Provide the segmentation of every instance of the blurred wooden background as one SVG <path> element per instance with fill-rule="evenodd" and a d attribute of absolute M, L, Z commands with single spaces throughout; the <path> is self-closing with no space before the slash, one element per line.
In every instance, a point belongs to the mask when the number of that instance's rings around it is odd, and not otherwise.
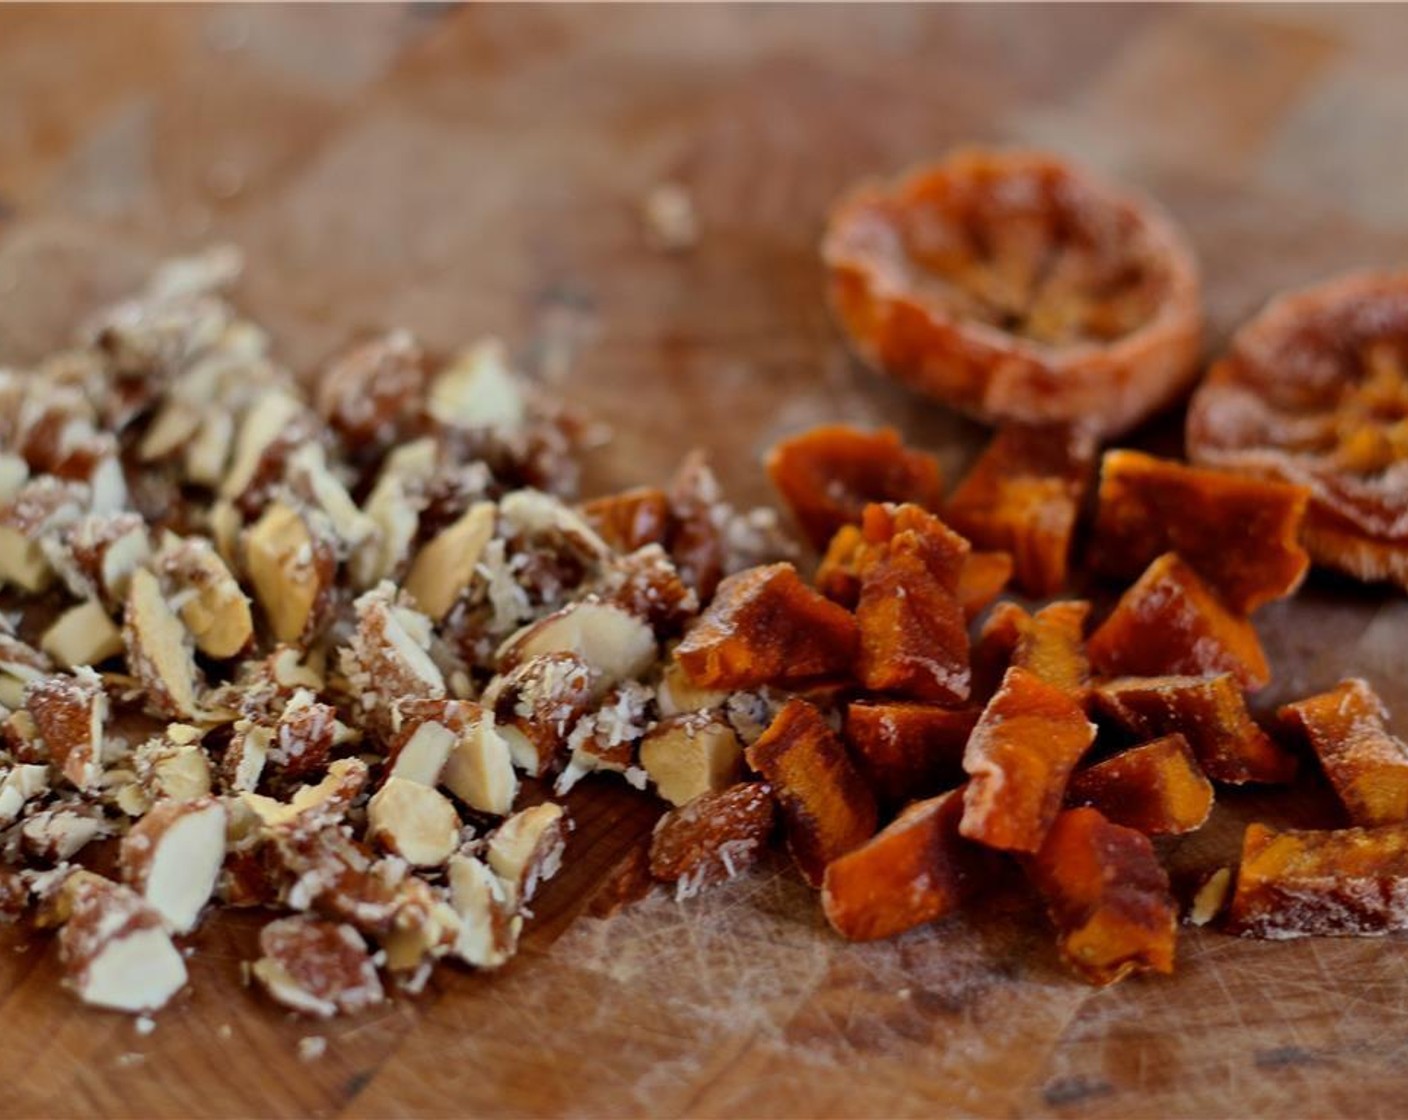
<path fill-rule="evenodd" d="M 1215 344 L 1271 292 L 1352 266 L 1408 261 L 1408 11 L 1392 7 L 442 7 L 0 7 L 0 361 L 25 362 L 64 339 L 83 310 L 132 288 L 156 256 L 226 239 L 248 253 L 240 301 L 274 328 L 287 361 L 310 369 L 352 331 L 404 324 L 439 347 L 498 332 L 527 365 L 615 425 L 617 440 L 592 463 L 598 487 L 659 479 L 693 443 L 710 448 L 732 493 L 766 501 L 757 457 L 778 434 L 827 418 L 896 425 L 937 452 L 954 478 L 982 432 L 853 368 L 826 319 L 815 247 L 827 202 L 857 176 L 892 172 L 962 141 L 1012 141 L 1055 147 L 1156 194 L 1185 225 L 1202 258 Z M 423 997 L 331 1026 L 290 1019 L 239 987 L 239 961 L 252 953 L 255 923 L 221 918 L 200 932 L 191 990 L 142 1038 L 127 1019 L 81 1009 L 60 989 L 52 948 L 11 932 L 0 956 L 0 1111 L 8 1115 L 933 1115 L 1401 1114 L 1408 1081 L 1408 950 L 1398 941 L 1264 945 L 1190 932 L 1175 977 L 1095 994 L 1062 974 L 1039 915 L 1020 894 L 999 891 L 978 914 L 876 946 L 842 946 L 825 929 L 812 899 L 782 863 L 690 905 L 657 900 L 608 921 L 572 920 L 597 878 L 651 823 L 650 805 L 605 783 L 576 793 L 572 867 L 545 897 L 524 957 L 494 978 L 443 970 Z M 1277 677 L 1267 703 L 1363 673 L 1408 713 L 1408 609 L 1400 598 L 1317 578 L 1302 599 L 1263 613 Z M 1217 824 L 1168 853 L 1179 872 L 1228 858 L 1248 817 L 1325 822 L 1331 810 L 1313 789 L 1288 806 L 1229 796 Z M 647 246 L 638 213 L 645 193 L 664 179 L 686 184 L 699 208 L 703 239 L 692 253 L 668 256 Z M 303 1064 L 293 1050 L 309 1034 L 327 1038 L 326 1056 Z"/>

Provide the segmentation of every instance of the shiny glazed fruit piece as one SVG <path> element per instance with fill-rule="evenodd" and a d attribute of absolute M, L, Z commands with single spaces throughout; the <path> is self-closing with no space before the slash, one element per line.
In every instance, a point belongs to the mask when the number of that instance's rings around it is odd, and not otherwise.
<path fill-rule="evenodd" d="M 881 700 L 853 701 L 846 710 L 842 733 L 859 769 L 867 777 L 882 802 L 892 807 L 933 795 L 964 780 L 962 759 L 967 741 L 980 713 L 977 708 L 949 709 L 930 704 Z"/>
<path fill-rule="evenodd" d="M 1113 577 L 1133 578 L 1161 554 L 1174 550 L 1207 582 L 1233 611 L 1245 614 L 1270 601 L 1291 595 L 1301 584 L 1310 560 L 1298 537 L 1310 493 L 1303 487 L 1182 464 L 1127 450 L 1108 451 L 1102 461 L 1098 511 L 1088 558 L 1094 568 Z"/>
<path fill-rule="evenodd" d="M 1408 821 L 1408 746 L 1387 731 L 1387 709 L 1365 680 L 1346 680 L 1331 691 L 1281 707 L 1277 715 L 1284 724 L 1298 731 L 1308 742 L 1354 824 L 1367 827 Z"/>
<path fill-rule="evenodd" d="M 776 444 L 768 456 L 766 468 L 773 483 L 790 508 L 808 541 L 820 551 L 844 525 L 858 524 L 866 504 L 879 502 L 912 503 L 926 509 L 937 509 L 943 494 L 943 481 L 937 462 L 929 455 L 905 447 L 893 429 L 870 432 L 844 425 L 819 426 Z"/>
<path fill-rule="evenodd" d="M 1122 194 L 1053 156 L 1027 152 L 964 150 L 889 185 L 865 184 L 841 201 L 832 213 L 821 251 L 830 273 L 831 303 L 855 350 L 871 365 L 934 398 L 987 420 L 1076 424 L 1106 435 L 1124 431 L 1176 398 L 1195 375 L 1202 331 L 1198 274 L 1191 251 L 1170 220 L 1148 199 Z"/>
<path fill-rule="evenodd" d="M 1083 630 L 1090 611 L 1090 604 L 1082 600 L 1064 600 L 1049 604 L 1032 615 L 1014 602 L 999 603 L 985 622 L 973 651 L 974 673 L 985 693 L 996 688 L 1007 668 L 1015 666 L 1025 669 L 1083 702 L 1089 684 L 1089 663 L 1084 650 Z"/>
<path fill-rule="evenodd" d="M 1408 588 L 1408 350 L 1408 273 L 1357 273 L 1279 297 L 1237 332 L 1226 355 L 1214 365 L 1190 404 L 1186 446 L 1193 461 L 1307 486 L 1311 498 L 1301 537 L 1315 563 L 1367 580 L 1390 580 Z"/>
<path fill-rule="evenodd" d="M 1028 876 L 1046 901 L 1048 911 L 1058 931 L 1062 957 L 1070 967 L 1088 981 L 1104 987 L 1134 972 L 1151 971 L 1168 974 L 1173 971 L 1176 934 L 1176 913 L 1166 873 L 1160 865 L 1148 838 L 1140 832 L 1110 822 L 1094 809 L 1080 808 L 1062 812 L 1053 824 L 1039 853 L 1028 862 Z"/>
<path fill-rule="evenodd" d="M 1175 733 L 1132 748 L 1074 774 L 1067 789 L 1067 805 L 1093 807 L 1113 822 L 1150 835 L 1179 835 L 1199 829 L 1205 822 L 1213 806 L 1213 787 L 1199 767 L 1185 736 Z"/>
<path fill-rule="evenodd" d="M 1015 582 L 1028 594 L 1040 598 L 1056 594 L 1066 582 L 1072 535 L 1093 464 L 1094 444 L 1089 437 L 1064 426 L 1007 426 L 998 432 L 949 500 L 944 514 L 954 528 L 979 547 L 1006 551 L 1013 557 Z"/>
<path fill-rule="evenodd" d="M 1123 595 L 1112 612 L 1090 638 L 1086 647 L 1092 666 L 1105 676 L 1214 675 L 1230 672 L 1242 687 L 1253 691 L 1270 682 L 1270 669 L 1253 625 L 1244 617 L 1231 612 L 1177 554 L 1168 552 L 1151 563 L 1139 580 Z"/>

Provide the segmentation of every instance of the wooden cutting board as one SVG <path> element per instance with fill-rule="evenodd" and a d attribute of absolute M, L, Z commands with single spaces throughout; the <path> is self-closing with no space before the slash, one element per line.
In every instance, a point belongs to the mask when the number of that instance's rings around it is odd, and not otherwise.
<path fill-rule="evenodd" d="M 616 426 L 615 442 L 591 463 L 596 488 L 661 479 L 690 445 L 706 446 L 739 501 L 767 500 L 758 455 L 778 435 L 824 419 L 892 425 L 937 453 L 956 478 L 983 432 L 854 368 L 824 313 L 815 247 L 827 202 L 857 176 L 891 172 L 964 140 L 1017 141 L 1058 147 L 1156 194 L 1186 226 L 1204 264 L 1215 345 L 1272 291 L 1355 265 L 1408 260 L 1408 81 L 1400 63 L 1408 12 L 1389 8 L 444 8 L 397 8 L 0 9 L 0 360 L 27 361 L 63 340 L 83 311 L 132 287 L 155 257 L 221 239 L 241 244 L 250 263 L 239 299 L 272 327 L 289 362 L 307 369 L 353 331 L 405 324 L 439 347 L 496 331 L 530 367 Z M 196 939 L 191 988 L 144 1038 L 127 1018 L 82 1009 L 61 990 L 53 946 L 12 931 L 0 939 L 0 1112 L 10 1115 L 1035 1115 L 1398 1114 L 1408 1079 L 1408 946 L 1397 939 L 1260 944 L 1192 930 L 1181 939 L 1178 975 L 1095 993 L 1062 974 L 1040 915 L 1020 892 L 1000 888 L 972 914 L 880 945 L 846 946 L 827 933 L 811 896 L 781 861 L 692 903 L 656 899 L 605 921 L 577 917 L 595 882 L 652 823 L 649 800 L 593 779 L 571 799 L 577 826 L 567 870 L 543 897 L 522 957 L 494 977 L 442 969 L 425 993 L 354 1020 L 323 1025 L 282 1015 L 239 984 L 258 926 L 246 917 L 211 920 Z M 1268 607 L 1259 620 L 1278 674 L 1265 705 L 1362 673 L 1386 694 L 1408 732 L 1408 601 L 1317 576 L 1296 602 Z M 1245 820 L 1332 822 L 1325 793 L 1309 787 L 1290 798 L 1228 793 L 1212 826 L 1165 853 L 1179 876 L 1230 858 Z M 694 252 L 672 256 L 647 247 L 637 212 L 645 193 L 666 178 L 688 185 L 704 231 Z M 1177 447 L 1177 417 L 1135 441 Z M 325 1056 L 300 1062 L 299 1039 L 325 1037 Z"/>

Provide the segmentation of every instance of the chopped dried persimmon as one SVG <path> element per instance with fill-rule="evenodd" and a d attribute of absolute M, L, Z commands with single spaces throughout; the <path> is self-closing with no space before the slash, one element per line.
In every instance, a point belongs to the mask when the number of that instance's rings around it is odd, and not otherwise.
<path fill-rule="evenodd" d="M 1309 494 L 1304 487 L 1183 464 L 1127 450 L 1107 451 L 1102 461 L 1097 515 L 1088 559 L 1094 568 L 1108 575 L 1132 579 L 1164 552 L 1177 552 L 1216 592 L 1233 611 L 1245 614 L 1268 602 L 1291 595 L 1302 582 L 1310 561 L 1298 538 Z"/>
<path fill-rule="evenodd" d="M 1281 707 L 1277 718 L 1300 732 L 1311 747 L 1353 824 L 1368 827 L 1408 821 L 1408 745 L 1388 731 L 1386 706 L 1366 681 L 1350 678 L 1328 692 Z"/>
<path fill-rule="evenodd" d="M 858 525 L 847 525 L 839 529 L 827 546 L 816 572 L 814 582 L 817 590 L 833 601 L 849 609 L 853 609 L 860 595 L 860 567 L 866 547 L 865 539 Z"/>
<path fill-rule="evenodd" d="M 890 184 L 863 184 L 832 210 L 822 248 L 833 307 L 855 350 L 868 364 L 943 402 L 987 420 L 1074 423 L 1108 434 L 1126 430 L 1175 399 L 1196 375 L 1202 331 L 1198 275 L 1192 252 L 1177 229 L 1150 200 L 1117 191 L 1057 157 L 1031 152 L 969 149 Z"/>
<path fill-rule="evenodd" d="M 1074 774 L 1068 786 L 1066 800 L 1068 805 L 1094 807 L 1114 823 L 1151 835 L 1176 835 L 1194 831 L 1205 823 L 1213 805 L 1213 787 L 1200 768 L 1184 735 L 1174 733 L 1122 752 Z"/>
<path fill-rule="evenodd" d="M 1123 678 L 1098 684 L 1091 693 L 1097 711 L 1142 740 L 1179 733 L 1186 738 L 1205 774 L 1213 780 L 1228 784 L 1290 782 L 1297 770 L 1296 757 L 1282 748 L 1251 718 L 1241 691 L 1232 675 L 1216 677 L 1175 676 L 1154 678 Z"/>
<path fill-rule="evenodd" d="M 662 489 L 651 487 L 641 487 L 591 500 L 581 505 L 581 513 L 589 525 L 610 545 L 621 553 L 630 553 L 649 544 L 668 544 L 673 520 L 669 499 Z"/>
<path fill-rule="evenodd" d="M 872 837 L 879 823 L 874 793 L 851 761 L 845 747 L 817 708 L 803 700 L 793 698 L 780 710 L 762 736 L 746 752 L 747 763 L 771 784 L 785 827 L 788 847 L 801 873 L 811 886 L 820 886 L 827 865 Z"/>
<path fill-rule="evenodd" d="M 956 789 L 909 806 L 883 831 L 827 866 L 822 887 L 822 908 L 833 929 L 852 942 L 888 938 L 952 912 L 979 887 L 993 854 L 958 834 L 958 824 L 963 811 L 963 789 Z"/>
<path fill-rule="evenodd" d="M 694 622 L 673 654 L 694 685 L 709 689 L 747 689 L 769 684 L 784 685 L 849 672 L 855 659 L 858 637 L 856 620 L 846 611 L 806 586 L 790 563 L 782 562 L 742 571 L 723 580 L 707 610 Z"/>
<path fill-rule="evenodd" d="M 878 502 L 913 503 L 926 509 L 936 509 L 943 496 L 943 481 L 939 466 L 932 456 L 906 447 L 893 429 L 867 431 L 846 425 L 836 424 L 816 427 L 776 444 L 769 454 L 765 465 L 771 480 L 791 510 L 806 537 L 817 550 L 823 549 L 843 526 L 858 523 L 865 505 Z"/>
<path fill-rule="evenodd" d="M 1408 931 L 1408 825 L 1388 825 L 1372 829 L 1357 828 L 1323 831 L 1276 830 L 1254 822 L 1247 827 L 1229 917 L 1232 928 L 1244 935 L 1278 940 L 1307 936 L 1347 936 Z"/>
<path fill-rule="evenodd" d="M 1084 651 L 1083 630 L 1091 605 L 1084 600 L 1063 600 L 1049 604 L 1032 615 L 1015 603 L 1005 602 L 995 608 L 984 624 L 972 654 L 975 680 L 995 688 L 1009 666 L 1016 666 L 1027 670 L 1082 701 L 1088 691 L 1089 664 Z"/>
<path fill-rule="evenodd" d="M 1270 682 L 1270 669 L 1254 627 L 1245 617 L 1232 612 L 1176 553 L 1167 553 L 1152 562 L 1136 583 L 1125 592 L 1109 616 L 1088 640 L 1087 651 L 1094 669 L 1106 676 L 1214 675 L 1230 672 L 1244 689 L 1255 690 Z"/>
<path fill-rule="evenodd" d="M 1075 428 L 1010 426 L 999 430 L 949 500 L 944 515 L 957 530 L 979 547 L 1007 551 L 1013 558 L 1015 582 L 1034 598 L 1055 594 L 1066 582 L 1070 546 L 1081 502 L 1093 467 L 1094 442 Z"/>
<path fill-rule="evenodd" d="M 1071 968 L 1089 982 L 1105 987 L 1135 972 L 1150 971 L 1167 974 L 1173 971 L 1176 936 L 1176 910 L 1167 875 L 1157 859 L 1150 840 L 1140 831 L 1113 823 L 1093 808 L 1076 808 L 1061 813 L 1052 824 L 1043 846 L 1027 864 L 1028 876 L 1046 901 L 1049 914 L 1058 931 L 1062 957 Z"/>
<path fill-rule="evenodd" d="M 1275 299 L 1236 332 L 1225 356 L 1215 363 L 1190 404 L 1186 442 L 1192 460 L 1307 487 L 1311 495 L 1301 537 L 1315 563 L 1367 580 L 1389 580 L 1408 588 L 1408 491 L 1402 480 L 1408 455 L 1408 273 L 1363 272 L 1343 276 Z"/>
<path fill-rule="evenodd" d="M 963 761 L 964 769 L 970 775 L 961 830 L 965 836 L 999 850 L 1037 852 L 1060 809 L 1071 770 L 1093 742 L 1096 728 L 1089 723 L 1080 704 L 1064 691 L 1022 668 L 1012 668 L 983 712 L 968 741 Z"/>
<path fill-rule="evenodd" d="M 967 698 L 970 683 L 968 631 L 957 589 L 967 544 L 937 519 L 909 505 L 893 513 L 894 533 L 884 544 L 868 544 L 864 558 L 856 617 L 861 637 L 855 675 L 867 689 L 938 702 L 959 702 Z M 870 506 L 863 531 L 869 536 L 879 517 L 871 514 L 883 507 Z"/>
<path fill-rule="evenodd" d="M 1012 578 L 1015 565 L 1009 553 L 997 551 L 971 551 L 968 556 L 960 573 L 958 596 L 966 618 L 970 622 L 974 619 L 1000 595 Z"/>
<path fill-rule="evenodd" d="M 923 703 L 880 700 L 859 700 L 847 705 L 842 732 L 859 769 L 867 777 L 882 803 L 893 808 L 934 794 L 963 780 L 962 759 L 966 743 L 979 715 L 979 708 L 950 709 Z"/>

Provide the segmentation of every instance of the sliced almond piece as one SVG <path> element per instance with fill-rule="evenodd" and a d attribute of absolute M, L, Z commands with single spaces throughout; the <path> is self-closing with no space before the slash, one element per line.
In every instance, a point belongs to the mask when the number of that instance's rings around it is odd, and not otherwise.
<path fill-rule="evenodd" d="M 413 561 L 405 582 L 406 589 L 416 601 L 421 610 L 436 622 L 441 621 L 459 596 L 470 584 L 484 549 L 494 534 L 497 510 L 493 502 L 477 502 L 466 513 L 422 548 Z"/>
<path fill-rule="evenodd" d="M 518 792 L 518 779 L 514 769 L 509 745 L 496 729 L 493 713 L 479 708 L 480 715 L 466 724 L 445 765 L 440 778 L 442 784 L 472 809 L 493 815 L 504 816 L 510 813 Z"/>
<path fill-rule="evenodd" d="M 500 967 L 515 954 L 523 922 L 522 916 L 515 912 L 513 893 L 499 876 L 477 858 L 457 855 L 451 858 L 448 869 L 452 904 L 460 919 L 460 927 L 455 946 L 455 955 L 472 966 L 486 970 Z"/>
<path fill-rule="evenodd" d="M 144 568 L 133 572 L 128 592 L 123 634 L 130 670 L 146 688 L 149 703 L 164 715 L 180 719 L 196 718 L 200 713 L 198 691 L 201 685 L 190 639 L 179 618 L 166 601 L 156 577 Z"/>
<path fill-rule="evenodd" d="M 179 613 L 197 648 L 208 656 L 217 659 L 228 659 L 242 652 L 253 639 L 253 625 L 250 602 L 220 556 L 208 542 L 198 538 L 181 539 L 170 535 L 157 559 L 160 570 L 174 582 L 182 601 Z"/>
<path fill-rule="evenodd" d="M 728 691 L 708 689 L 695 685 L 678 662 L 672 659 L 665 664 L 657 689 L 657 699 L 661 715 L 667 717 L 692 712 L 722 707 L 731 695 Z"/>
<path fill-rule="evenodd" d="M 535 656 L 561 652 L 576 654 L 599 675 L 600 689 L 641 676 L 656 659 L 657 648 L 653 632 L 647 623 L 616 606 L 588 599 L 572 604 L 518 631 L 501 646 L 498 655 L 502 668 L 509 669 Z"/>
<path fill-rule="evenodd" d="M 25 706 L 32 718 L 51 759 L 69 781 L 80 790 L 95 791 L 101 782 L 104 729 L 109 709 L 108 699 L 100 678 L 90 668 L 80 668 L 73 676 L 56 676 L 30 684 L 25 691 Z"/>
<path fill-rule="evenodd" d="M 302 823 L 316 828 L 338 822 L 365 787 L 368 776 L 368 767 L 361 759 L 347 758 L 334 761 L 321 781 L 300 787 L 288 803 L 254 793 L 244 792 L 239 795 L 238 804 L 251 812 L 265 828 L 280 828 Z"/>
<path fill-rule="evenodd" d="M 393 776 L 387 779 L 367 805 L 368 838 L 417 867 L 435 867 L 444 863 L 458 846 L 461 823 L 452 803 L 434 788 Z"/>
<path fill-rule="evenodd" d="M 244 539 L 244 566 L 254 587 L 256 597 L 278 642 L 297 643 L 306 640 L 315 629 L 330 595 L 336 572 L 336 559 L 328 542 L 315 533 L 307 518 L 297 510 L 281 501 L 274 501 L 268 506 L 260 520 L 246 531 Z"/>
<path fill-rule="evenodd" d="M 518 381 L 508 366 L 505 347 L 498 339 L 485 339 L 458 354 L 449 365 L 434 378 L 429 389 L 426 410 L 433 418 L 444 424 L 462 428 L 511 432 L 521 427 L 526 417 L 526 401 Z"/>
<path fill-rule="evenodd" d="M 0 585 L 10 584 L 25 592 L 36 594 L 43 592 L 53 583 L 55 574 L 38 540 L 29 538 L 23 530 L 0 523 Z"/>
<path fill-rule="evenodd" d="M 531 901 L 539 885 L 551 878 L 560 870 L 569 822 L 561 805 L 546 802 L 521 811 L 508 818 L 490 837 L 487 850 L 487 861 L 490 868 L 510 889 L 515 906 L 521 907 Z"/>
<path fill-rule="evenodd" d="M 69 860 L 88 844 L 99 837 L 110 835 L 110 829 L 99 807 L 89 804 L 72 804 L 46 809 L 27 817 L 21 827 L 21 844 L 26 854 L 52 864 L 61 864 Z"/>
<path fill-rule="evenodd" d="M 484 702 L 493 706 L 502 736 L 508 742 L 515 766 L 536 776 L 545 775 L 561 752 L 574 725 L 586 714 L 597 694 L 596 675 L 582 659 L 573 653 L 559 652 L 532 657 L 490 682 L 484 693 Z"/>
<path fill-rule="evenodd" d="M 183 724 L 170 724 L 164 735 L 150 740 L 138 747 L 131 758 L 135 775 L 151 800 L 191 801 L 209 794 L 211 789 L 211 775 L 209 758 L 200 743 L 200 730 Z"/>
<path fill-rule="evenodd" d="M 67 983 L 85 1003 L 131 1013 L 147 1012 L 162 1008 L 188 980 L 184 962 L 163 926 L 161 917 L 132 890 L 89 873 L 69 877 L 62 889 L 64 900 L 60 910 L 67 916 L 58 938 Z"/>
<path fill-rule="evenodd" d="M 266 763 L 274 735 L 273 728 L 253 724 L 246 719 L 235 723 L 234 734 L 222 760 L 222 771 L 226 787 L 231 790 L 252 792 L 257 790 Z"/>
<path fill-rule="evenodd" d="M 296 451 L 289 461 L 287 474 L 289 485 L 327 516 L 340 543 L 342 554 L 349 555 L 374 543 L 379 530 L 375 522 L 359 509 L 339 479 L 329 470 L 324 449 L 319 443 L 308 443 Z"/>
<path fill-rule="evenodd" d="M 326 1018 L 341 1013 L 355 1013 L 384 1001 L 384 992 L 375 967 L 361 935 L 350 925 L 299 917 L 279 919 L 264 927 L 260 936 L 261 957 L 252 967 L 252 975 L 275 1001 L 295 1011 Z"/>
<path fill-rule="evenodd" d="M 233 461 L 220 486 L 219 497 L 233 500 L 240 498 L 256 480 L 266 455 L 288 426 L 305 413 L 303 405 L 292 395 L 281 390 L 263 392 L 245 415 L 236 438 Z"/>
<path fill-rule="evenodd" d="M 0 825 L 8 825 L 17 820 L 26 803 L 49 791 L 48 766 L 35 763 L 22 763 L 6 769 L 0 779 Z"/>
<path fill-rule="evenodd" d="M 98 665 L 122 653 L 124 648 L 121 632 L 100 602 L 90 600 L 66 610 L 45 632 L 40 641 L 41 649 L 52 657 L 59 666 L 67 669 Z"/>
<path fill-rule="evenodd" d="M 433 787 L 437 784 L 448 760 L 459 741 L 460 734 L 453 726 L 436 719 L 425 719 L 404 727 L 392 745 L 393 759 L 388 776 Z"/>
<path fill-rule="evenodd" d="M 508 527 L 510 536 L 557 538 L 564 541 L 584 557 L 601 563 L 615 556 L 614 552 L 582 515 L 552 495 L 540 490 L 524 489 L 511 492 L 502 499 L 499 508 Z"/>
<path fill-rule="evenodd" d="M 29 478 L 28 464 L 21 456 L 6 452 L 0 454 L 0 503 L 8 503 L 17 495 Z"/>
<path fill-rule="evenodd" d="M 350 568 L 355 588 L 366 589 L 394 576 L 408 556 L 418 528 L 420 512 L 425 503 L 424 492 L 437 469 L 439 448 L 434 439 L 426 437 L 398 447 L 390 453 L 364 506 L 364 512 L 378 527 L 376 548 L 364 549 L 351 557 Z"/>
<path fill-rule="evenodd" d="M 185 802 L 167 801 L 159 803 L 136 824 L 122 841 L 120 860 L 124 881 L 137 890 L 174 933 L 185 934 L 196 928 L 202 910 L 212 894 L 224 858 L 227 820 L 225 805 L 210 796 Z"/>
<path fill-rule="evenodd" d="M 375 723 L 389 725 L 397 701 L 405 699 L 439 699 L 446 695 L 445 679 L 428 653 L 431 636 L 430 622 L 426 617 L 399 604 L 395 589 L 387 582 L 358 598 L 354 605 L 359 623 L 349 648 L 343 651 L 343 670 L 354 690 L 359 704 Z"/>
<path fill-rule="evenodd" d="M 731 724 L 720 712 L 696 712 L 664 720 L 646 735 L 640 746 L 641 764 L 654 783 L 660 796 L 674 805 L 682 806 L 703 793 L 726 789 L 738 780 L 743 756 L 743 747 Z"/>
<path fill-rule="evenodd" d="M 1232 874 L 1231 869 L 1224 867 L 1213 871 L 1200 886 L 1195 894 L 1188 912 L 1187 921 L 1194 926 L 1205 926 L 1212 922 L 1224 908 L 1232 883 Z"/>

